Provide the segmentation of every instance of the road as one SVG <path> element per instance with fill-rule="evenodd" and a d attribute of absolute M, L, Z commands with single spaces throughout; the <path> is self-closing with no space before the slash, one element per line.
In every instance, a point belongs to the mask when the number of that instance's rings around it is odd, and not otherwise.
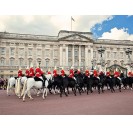
<path fill-rule="evenodd" d="M 59 97 L 59 95 L 48 94 L 48 96 L 44 101 L 41 96 L 39 98 L 35 95 L 33 95 L 34 100 L 30 100 L 27 96 L 26 101 L 27 102 L 24 102 L 13 94 L 11 96 L 7 96 L 6 94 L 6 90 L 0 90 L 0 115 L 133 115 L 133 91 L 131 90 L 123 90 L 120 93 L 117 89 L 115 93 L 111 93 L 108 89 L 103 94 L 99 94 L 95 91 L 91 94 L 87 95 L 86 93 L 82 93 L 82 95 L 77 94 L 77 96 L 74 96 L 71 92 L 67 98 L 64 94 L 62 98 Z"/>

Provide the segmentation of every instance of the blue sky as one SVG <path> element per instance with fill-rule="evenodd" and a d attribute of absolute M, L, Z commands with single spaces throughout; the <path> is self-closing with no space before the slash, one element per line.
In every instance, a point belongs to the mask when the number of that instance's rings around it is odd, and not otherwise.
<path fill-rule="evenodd" d="M 102 37 L 103 33 L 108 32 L 112 33 L 111 32 L 111 29 L 116 28 L 119 33 L 118 29 L 119 30 L 123 30 L 123 32 L 125 32 L 130 35 L 133 35 L 133 16 L 123 15 L 114 15 L 112 19 L 107 21 L 107 20 L 104 21 L 100 24 L 98 23 L 94 25 L 91 29 L 91 30 L 93 33 L 95 38 L 99 38 Z"/>

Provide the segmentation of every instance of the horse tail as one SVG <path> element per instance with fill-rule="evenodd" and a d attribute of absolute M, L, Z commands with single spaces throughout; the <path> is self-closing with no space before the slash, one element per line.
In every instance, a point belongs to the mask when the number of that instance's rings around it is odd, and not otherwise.
<path fill-rule="evenodd" d="M 8 80 L 7 89 L 7 94 L 8 96 L 10 85 L 10 80 Z"/>
<path fill-rule="evenodd" d="M 17 85 L 16 94 L 20 94 L 20 78 L 18 78 Z"/>
<path fill-rule="evenodd" d="M 23 89 L 21 95 L 22 97 L 24 94 L 24 93 L 26 90 L 27 78 L 24 82 Z"/>
<path fill-rule="evenodd" d="M 17 90 L 18 84 L 17 85 L 17 80 L 16 78 L 15 85 L 15 94 L 17 94 Z"/>

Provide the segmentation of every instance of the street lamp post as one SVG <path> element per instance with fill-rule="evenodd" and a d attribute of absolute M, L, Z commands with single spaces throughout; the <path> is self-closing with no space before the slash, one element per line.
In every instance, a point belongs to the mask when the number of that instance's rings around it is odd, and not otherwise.
<path fill-rule="evenodd" d="M 98 50 L 98 52 L 101 56 L 101 66 L 104 66 L 105 63 L 103 59 L 102 55 L 105 51 L 105 49 L 101 46 Z"/>
<path fill-rule="evenodd" d="M 92 70 L 94 70 L 93 66 L 94 68 L 94 62 L 93 58 L 91 62 L 92 64 Z"/>

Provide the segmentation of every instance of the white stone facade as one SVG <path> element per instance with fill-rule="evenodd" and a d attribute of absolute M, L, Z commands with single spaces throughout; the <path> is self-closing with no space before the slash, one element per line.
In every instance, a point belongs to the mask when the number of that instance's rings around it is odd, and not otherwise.
<path fill-rule="evenodd" d="M 26 67 L 30 65 L 32 61 L 34 67 L 36 67 L 39 60 L 40 62 L 41 60 L 41 68 L 45 71 L 49 69 L 53 70 L 55 65 L 59 70 L 62 66 L 67 71 L 72 66 L 74 66 L 74 68 L 91 69 L 93 64 L 93 66 L 97 66 L 100 62 L 101 58 L 99 53 L 98 52 L 99 47 L 102 46 L 105 50 L 105 51 L 102 55 L 103 59 L 105 60 L 106 66 L 110 66 L 114 64 L 117 64 L 122 66 L 125 67 L 128 62 L 128 57 L 125 52 L 126 48 L 131 48 L 132 51 L 133 49 L 133 41 L 123 40 L 98 40 L 93 39 L 92 34 L 93 33 L 87 32 L 83 32 L 69 31 L 61 30 L 57 36 L 34 35 L 26 34 L 21 34 L 4 32 L 0 32 L 0 76 L 12 76 L 10 75 L 16 76 L 19 67 L 20 65 L 24 72 L 26 68 Z M 131 60 L 133 60 L 133 54 L 129 56 L 131 57 Z"/>

